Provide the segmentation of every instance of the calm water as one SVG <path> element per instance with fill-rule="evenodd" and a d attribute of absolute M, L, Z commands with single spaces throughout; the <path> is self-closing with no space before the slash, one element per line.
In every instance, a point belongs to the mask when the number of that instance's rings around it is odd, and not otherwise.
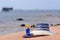
<path fill-rule="evenodd" d="M 57 12 L 53 11 L 55 12 L 50 12 L 38 11 L 30 11 L 32 10 L 28 11 L 29 10 L 26 11 L 22 10 L 24 11 L 20 10 L 15 10 L 17 11 L 7 12 L 0 12 L 0 23 L 5 23 L 10 21 L 15 22 L 17 21 L 16 18 L 23 18 L 25 22 L 28 21 L 29 23 L 30 20 L 35 21 L 39 21 L 37 20 L 42 21 L 43 21 L 44 23 L 45 19 L 49 18 L 53 18 L 55 16 L 56 18 L 56 16 L 60 16 L 60 12 L 56 11 Z M 47 16 L 47 15 L 51 15 L 50 14 L 54 16 Z M 42 20 L 39 20 L 40 19 Z"/>

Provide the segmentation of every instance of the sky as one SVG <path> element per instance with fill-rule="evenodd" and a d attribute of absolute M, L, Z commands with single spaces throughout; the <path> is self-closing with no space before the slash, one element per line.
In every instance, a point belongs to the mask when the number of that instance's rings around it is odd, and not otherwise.
<path fill-rule="evenodd" d="M 2 7 L 13 7 L 14 9 L 18 9 L 31 10 L 35 9 L 42 10 L 49 10 L 49 9 L 53 10 L 51 9 L 60 10 L 60 0 L 0 0 L 0 9 L 2 9 Z"/>

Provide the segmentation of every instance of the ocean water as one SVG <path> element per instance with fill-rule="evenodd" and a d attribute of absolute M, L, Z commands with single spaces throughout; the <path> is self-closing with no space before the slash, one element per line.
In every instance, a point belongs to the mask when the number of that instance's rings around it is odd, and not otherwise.
<path fill-rule="evenodd" d="M 59 17 L 60 16 L 60 12 L 58 11 L 53 11 L 49 12 L 45 11 L 41 11 L 41 10 L 38 11 L 34 10 L 36 11 L 26 10 L 27 11 L 23 10 L 16 10 L 14 11 L 8 12 L 4 12 L 0 11 L 0 24 L 3 24 L 11 21 L 14 22 L 19 22 L 15 19 L 19 18 L 23 18 L 24 20 L 24 22 L 28 22 L 32 20 L 32 21 L 36 22 L 34 21 L 40 22 L 38 21 L 42 22 L 49 21 L 46 19 L 50 19 L 54 17 Z"/>
<path fill-rule="evenodd" d="M 37 10 L 39 11 L 33 10 L 34 11 L 30 10 L 13 10 L 15 11 L 5 12 L 0 11 L 0 35 L 3 35 L 16 32 L 20 32 L 26 29 L 24 27 L 20 27 L 21 24 L 30 24 L 30 25 L 38 23 L 43 23 L 41 22 L 45 23 L 54 24 L 60 23 L 60 17 L 59 19 L 60 15 L 60 11 L 51 11 L 47 12 L 49 11 L 45 11 Z M 19 21 L 15 20 L 18 18 L 23 18 L 23 21 Z"/>

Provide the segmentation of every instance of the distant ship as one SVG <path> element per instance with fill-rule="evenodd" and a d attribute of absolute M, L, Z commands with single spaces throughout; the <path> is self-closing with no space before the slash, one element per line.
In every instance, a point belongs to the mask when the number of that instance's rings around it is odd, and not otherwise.
<path fill-rule="evenodd" d="M 11 7 L 4 7 L 3 6 L 2 11 L 8 12 L 13 10 L 13 8 Z"/>

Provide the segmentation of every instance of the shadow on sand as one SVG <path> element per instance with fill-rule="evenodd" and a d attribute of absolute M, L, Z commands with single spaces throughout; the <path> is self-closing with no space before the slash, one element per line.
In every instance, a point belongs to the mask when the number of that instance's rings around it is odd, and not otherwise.
<path fill-rule="evenodd" d="M 49 35 L 39 35 L 27 37 L 24 35 L 23 38 L 31 38 L 40 37 L 44 37 Z"/>

